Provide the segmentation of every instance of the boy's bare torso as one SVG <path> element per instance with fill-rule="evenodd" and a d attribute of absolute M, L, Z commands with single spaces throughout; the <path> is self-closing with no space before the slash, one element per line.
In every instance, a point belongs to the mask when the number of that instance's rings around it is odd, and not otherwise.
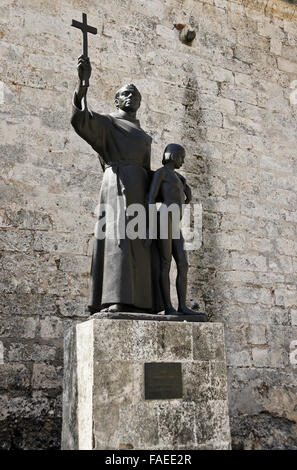
<path fill-rule="evenodd" d="M 174 171 L 173 171 L 165 166 L 156 171 L 161 181 L 158 199 L 167 206 L 169 206 L 172 204 L 176 204 L 180 207 L 185 203 L 184 185 L 180 176 Z"/>

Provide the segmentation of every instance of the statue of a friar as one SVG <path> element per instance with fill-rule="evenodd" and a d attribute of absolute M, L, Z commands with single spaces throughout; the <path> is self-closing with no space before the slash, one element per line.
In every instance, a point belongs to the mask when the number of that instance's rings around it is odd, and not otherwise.
<path fill-rule="evenodd" d="M 141 103 L 141 94 L 133 84 L 124 86 L 118 90 L 115 96 L 115 103 L 117 111 L 111 114 L 98 114 L 88 109 L 86 97 L 91 70 L 89 58 L 84 54 L 78 58 L 78 86 L 74 94 L 72 124 L 77 134 L 87 142 L 98 154 L 104 173 L 99 199 L 99 214 L 101 207 L 112 207 L 113 217 L 105 214 L 105 230 L 108 234 L 115 228 L 116 237 L 97 237 L 95 233 L 91 272 L 90 297 L 88 307 L 91 313 L 102 311 L 121 312 L 151 312 L 156 313 L 162 309 L 158 287 L 152 272 L 152 248 L 145 245 L 140 238 L 132 239 L 120 233 L 119 227 L 109 227 L 124 220 L 125 225 L 128 221 L 125 211 L 128 206 L 136 203 L 145 206 L 150 180 L 151 137 L 142 129 L 136 115 Z"/>

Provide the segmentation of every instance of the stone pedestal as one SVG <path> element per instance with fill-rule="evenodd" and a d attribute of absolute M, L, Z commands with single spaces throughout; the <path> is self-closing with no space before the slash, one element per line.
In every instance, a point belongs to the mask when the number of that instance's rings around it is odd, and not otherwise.
<path fill-rule="evenodd" d="M 62 449 L 69 449 L 221 449 L 230 449 L 230 443 L 223 325 L 219 323 L 205 323 L 193 322 L 140 319 L 110 319 L 107 314 L 101 316 L 72 327 L 66 334 L 65 345 Z M 165 372 L 165 376 L 149 376 L 150 363 L 160 363 Z M 158 398 L 146 398 L 153 391 Z M 176 380 L 180 386 L 172 386 Z M 172 376 L 170 369 L 177 371 Z M 160 393 L 166 397 L 159 398 Z M 173 398 L 167 397 L 173 393 Z"/>

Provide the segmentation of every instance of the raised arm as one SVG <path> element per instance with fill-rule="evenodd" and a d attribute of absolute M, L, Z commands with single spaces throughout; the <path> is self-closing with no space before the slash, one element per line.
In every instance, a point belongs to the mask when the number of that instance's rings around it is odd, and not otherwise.
<path fill-rule="evenodd" d="M 76 91 L 74 93 L 71 123 L 76 133 L 88 143 L 104 159 L 106 155 L 106 134 L 112 125 L 111 119 L 107 116 L 95 113 L 89 110 L 87 106 L 86 96 L 88 87 L 85 84 L 90 77 L 91 73 L 91 67 L 89 59 L 83 55 L 79 57 L 77 66 L 79 79 Z"/>
<path fill-rule="evenodd" d="M 87 83 L 91 75 L 91 66 L 89 58 L 83 55 L 81 55 L 78 59 L 77 69 L 79 78 L 77 87 L 75 92 L 74 99 L 74 104 L 78 109 L 82 109 L 82 100 L 85 100 L 84 106 L 86 106 L 86 99 L 87 91 L 88 87 L 83 83 Z"/>

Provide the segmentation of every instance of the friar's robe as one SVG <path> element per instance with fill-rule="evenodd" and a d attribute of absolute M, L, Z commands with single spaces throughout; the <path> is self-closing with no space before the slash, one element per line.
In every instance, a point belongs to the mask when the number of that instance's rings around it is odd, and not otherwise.
<path fill-rule="evenodd" d="M 105 169 L 99 199 L 99 205 L 106 204 L 111 205 L 118 221 L 119 219 L 119 207 L 117 201 L 119 195 L 123 197 L 125 206 L 135 203 L 142 204 L 145 208 L 145 201 L 150 182 L 150 169 L 151 137 L 141 129 L 138 120 L 123 118 L 119 112 L 109 115 L 101 115 L 88 110 L 85 99 L 82 99 L 82 110 L 73 104 L 73 113 L 71 122 L 77 134 L 90 144 L 98 154 L 102 165 Z M 94 244 L 91 270 L 89 308 L 91 312 L 99 311 L 105 304 L 123 303 L 133 307 L 137 310 L 158 311 L 162 309 L 155 306 L 157 297 L 153 294 L 156 279 L 152 280 L 152 271 L 151 248 L 145 246 L 143 240 L 137 238 L 133 240 L 126 238 L 119 240 L 117 236 L 111 240 L 107 235 L 102 239 L 94 238 Z M 107 224 L 110 223 L 107 213 L 106 222 L 106 235 L 109 231 Z"/>

